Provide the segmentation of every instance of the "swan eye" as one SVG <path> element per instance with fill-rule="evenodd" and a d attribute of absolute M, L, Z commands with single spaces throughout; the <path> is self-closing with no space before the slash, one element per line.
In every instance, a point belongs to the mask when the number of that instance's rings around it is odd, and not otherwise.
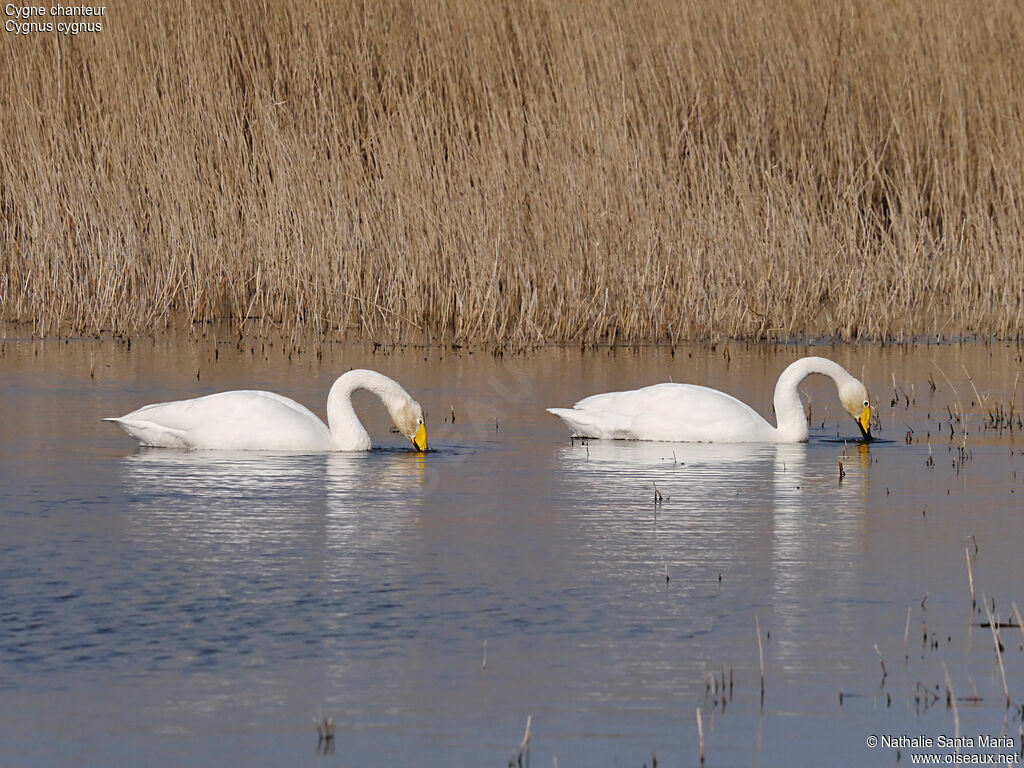
<path fill-rule="evenodd" d="M 869 403 L 866 399 L 863 403 L 863 404 L 865 407 L 869 405 Z"/>

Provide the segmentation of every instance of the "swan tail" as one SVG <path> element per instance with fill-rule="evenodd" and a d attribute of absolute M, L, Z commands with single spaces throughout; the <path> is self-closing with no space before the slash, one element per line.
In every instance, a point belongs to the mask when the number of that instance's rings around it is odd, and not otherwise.
<path fill-rule="evenodd" d="M 574 437 L 585 437 L 596 438 L 601 436 L 600 431 L 595 424 L 591 423 L 590 415 L 584 411 L 566 408 L 549 408 L 545 410 L 561 419 L 572 431 Z"/>
<path fill-rule="evenodd" d="M 152 422 L 141 420 L 130 420 L 123 417 L 109 417 L 101 420 L 115 423 L 142 445 L 156 447 L 187 448 L 191 446 L 188 440 L 186 431 L 163 426 Z"/>

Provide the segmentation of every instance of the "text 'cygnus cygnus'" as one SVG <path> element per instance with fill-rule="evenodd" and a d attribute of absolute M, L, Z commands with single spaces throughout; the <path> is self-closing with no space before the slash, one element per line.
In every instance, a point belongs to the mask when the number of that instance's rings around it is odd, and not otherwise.
<path fill-rule="evenodd" d="M 807 441 L 809 435 L 807 420 L 797 387 L 802 380 L 811 374 L 822 374 L 834 380 L 843 407 L 855 420 L 863 438 L 870 441 L 870 410 L 868 392 L 863 384 L 835 362 L 821 357 L 805 357 L 789 365 L 779 377 L 774 394 L 774 405 L 778 426 L 773 426 L 747 405 L 728 394 L 698 385 L 663 383 L 636 390 L 595 395 L 579 401 L 572 409 L 552 408 L 546 409 L 560 418 L 578 437 L 688 442 L 755 442 L 790 443 Z"/>
<path fill-rule="evenodd" d="M 354 391 L 366 388 L 382 400 L 398 430 L 411 440 L 416 450 L 427 451 L 426 433 L 421 406 L 394 380 L 370 370 L 352 370 L 339 377 L 332 386 L 327 399 L 328 425 L 300 403 L 275 393 L 249 390 L 223 392 L 192 399 L 147 405 L 119 418 L 109 418 L 142 444 L 148 446 L 199 449 L 312 451 L 358 451 L 371 449 L 370 437 L 353 410 L 351 396 Z"/>

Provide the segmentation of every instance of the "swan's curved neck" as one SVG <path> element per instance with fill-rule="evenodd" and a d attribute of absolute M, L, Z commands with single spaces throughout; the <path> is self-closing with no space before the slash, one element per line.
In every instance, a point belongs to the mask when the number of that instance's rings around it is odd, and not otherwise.
<path fill-rule="evenodd" d="M 351 396 L 356 390 L 365 389 L 379 397 L 391 414 L 398 405 L 410 399 L 405 390 L 395 381 L 383 375 L 370 370 L 357 369 L 348 372 L 339 377 L 332 386 L 327 399 L 327 409 L 328 425 L 334 440 L 342 450 L 368 450 L 371 446 L 370 438 L 355 412 L 352 405 Z"/>
<path fill-rule="evenodd" d="M 837 388 L 853 380 L 852 376 L 841 366 L 829 359 L 818 357 L 807 357 L 796 361 L 788 366 L 779 377 L 774 394 L 774 405 L 780 442 L 801 442 L 807 440 L 809 432 L 806 414 L 798 390 L 799 384 L 807 377 L 813 374 L 821 374 L 829 377 L 836 383 Z"/>

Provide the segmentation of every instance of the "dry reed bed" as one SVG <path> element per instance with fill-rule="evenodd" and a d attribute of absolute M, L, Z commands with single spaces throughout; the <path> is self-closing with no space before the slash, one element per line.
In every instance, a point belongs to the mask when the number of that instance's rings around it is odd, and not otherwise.
<path fill-rule="evenodd" d="M 0 320 L 30 322 L 37 334 L 136 332 L 225 318 L 252 318 L 250 327 L 331 338 L 350 332 L 383 341 L 453 341 L 521 345 L 549 342 L 653 342 L 715 337 L 782 338 L 821 333 L 862 340 L 937 333 L 1020 336 L 1024 309 L 1021 248 L 1024 195 L 1024 5 L 995 0 L 980 13 L 968 0 L 852 0 L 841 5 L 785 0 L 590 2 L 448 0 L 444 2 L 221 2 L 200 6 L 179 0 L 112 7 L 99 35 L 0 35 Z"/>

